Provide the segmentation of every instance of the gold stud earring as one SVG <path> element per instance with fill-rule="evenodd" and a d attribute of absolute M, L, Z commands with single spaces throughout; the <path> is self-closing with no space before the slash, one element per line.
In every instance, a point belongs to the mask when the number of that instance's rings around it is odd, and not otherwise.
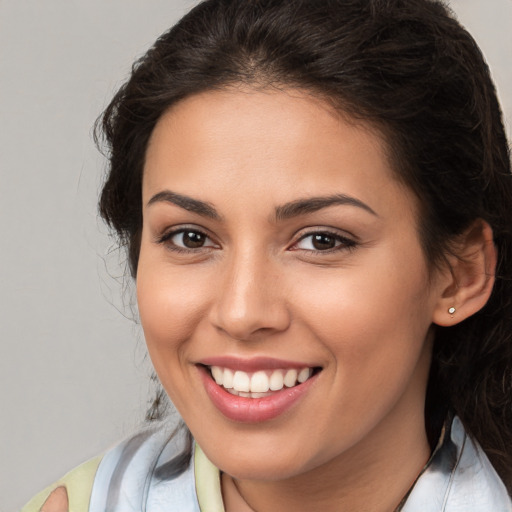
<path fill-rule="evenodd" d="M 456 312 L 456 308 L 455 307 L 451 307 L 448 309 L 448 313 L 453 317 L 454 313 Z"/>

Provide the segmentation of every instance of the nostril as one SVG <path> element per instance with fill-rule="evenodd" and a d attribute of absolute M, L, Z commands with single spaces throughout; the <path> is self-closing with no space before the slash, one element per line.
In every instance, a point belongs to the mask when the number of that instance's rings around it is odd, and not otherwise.
<path fill-rule="evenodd" d="M 216 330 L 227 335 L 231 338 L 238 341 L 250 341 L 279 332 L 283 332 L 290 326 L 290 316 L 286 310 L 279 311 L 279 305 L 271 309 L 263 309 L 257 308 L 226 312 L 221 310 L 213 311 L 210 317 L 212 323 Z"/>

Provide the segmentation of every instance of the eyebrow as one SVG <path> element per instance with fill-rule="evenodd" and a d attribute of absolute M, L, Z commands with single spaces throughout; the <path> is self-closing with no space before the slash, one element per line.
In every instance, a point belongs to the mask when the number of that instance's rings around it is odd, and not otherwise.
<path fill-rule="evenodd" d="M 275 219 L 278 221 L 286 220 L 298 216 L 312 213 L 331 206 L 342 205 L 354 206 L 362 209 L 377 217 L 379 216 L 371 207 L 358 199 L 344 194 L 337 194 L 329 196 L 314 197 L 296 200 L 275 208 Z M 193 213 L 219 221 L 222 217 L 210 203 L 192 198 L 188 196 L 176 193 L 168 190 L 164 190 L 151 197 L 146 206 L 161 202 L 165 202 L 170 203 Z"/>
<path fill-rule="evenodd" d="M 146 206 L 148 206 L 160 202 L 165 202 L 173 204 L 186 210 L 197 214 L 206 217 L 216 220 L 219 220 L 221 217 L 213 206 L 206 202 L 191 198 L 191 197 L 183 195 L 167 190 L 158 193 L 151 197 Z"/>
<path fill-rule="evenodd" d="M 377 213 L 368 205 L 356 198 L 342 194 L 336 194 L 331 196 L 319 197 L 314 197 L 296 200 L 276 208 L 275 215 L 276 220 L 284 220 L 301 215 L 312 213 L 331 206 L 340 205 L 345 205 L 357 207 L 362 209 L 379 218 Z"/>

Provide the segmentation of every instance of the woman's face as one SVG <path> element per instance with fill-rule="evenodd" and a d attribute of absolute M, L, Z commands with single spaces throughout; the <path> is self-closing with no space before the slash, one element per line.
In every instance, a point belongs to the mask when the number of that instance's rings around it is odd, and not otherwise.
<path fill-rule="evenodd" d="M 139 309 L 149 352 L 161 382 L 203 450 L 219 468 L 239 478 L 274 479 L 294 476 L 342 460 L 369 460 L 413 432 L 422 448 L 424 396 L 430 362 L 432 317 L 441 291 L 437 278 L 429 278 L 418 236 L 415 198 L 394 178 L 378 134 L 341 118 L 325 104 L 299 91 L 260 91 L 232 89 L 195 95 L 174 106 L 159 120 L 148 146 L 143 182 L 143 227 L 137 282 Z"/>

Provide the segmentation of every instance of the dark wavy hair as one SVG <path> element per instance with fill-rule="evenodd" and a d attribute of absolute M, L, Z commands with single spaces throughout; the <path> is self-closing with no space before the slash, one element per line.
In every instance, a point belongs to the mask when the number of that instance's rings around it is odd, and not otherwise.
<path fill-rule="evenodd" d="M 432 443 L 447 412 L 457 413 L 472 436 L 479 441 L 508 487 L 512 489 L 512 199 L 512 180 L 509 150 L 496 93 L 486 63 L 476 43 L 440 0 L 207 0 L 200 3 L 176 25 L 160 37 L 146 55 L 134 64 L 130 78 L 119 90 L 97 124 L 97 138 L 106 143 L 110 166 L 99 204 L 101 214 L 127 248 L 132 276 L 136 275 L 142 220 L 141 183 L 147 143 L 158 120 L 170 106 L 195 93 L 241 84 L 257 87 L 294 87 L 324 98 L 340 111 L 377 128 L 384 135 L 394 172 L 419 198 L 421 212 L 419 229 L 426 259 L 433 268 L 442 263 L 451 243 L 477 219 L 483 219 L 491 225 L 499 257 L 494 289 L 486 306 L 472 317 L 450 328 L 437 327 L 426 402 L 426 429 Z"/>

